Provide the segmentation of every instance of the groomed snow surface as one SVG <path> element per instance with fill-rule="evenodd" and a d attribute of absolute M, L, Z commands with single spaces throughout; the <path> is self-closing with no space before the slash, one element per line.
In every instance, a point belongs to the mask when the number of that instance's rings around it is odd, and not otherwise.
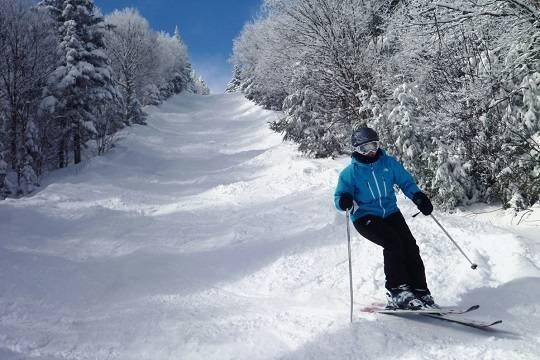
<path fill-rule="evenodd" d="M 360 312 L 359 308 L 384 301 L 382 250 L 354 233 L 352 242 L 355 303 L 354 324 L 349 324 L 349 289 L 345 216 L 333 208 L 332 197 L 339 171 L 349 162 L 349 158 L 314 160 L 305 158 L 266 126 L 279 116 L 254 105 L 237 94 L 207 96 L 178 96 L 159 107 L 150 109 L 148 125 L 129 128 L 112 152 L 50 175 L 38 193 L 25 199 L 0 201 L 0 359 L 90 359 L 95 360 L 172 359 L 540 359 L 540 220 L 538 208 L 518 219 L 484 207 L 454 214 L 434 213 L 479 266 L 475 272 L 429 217 L 410 218 L 416 209 L 411 202 L 400 195 L 400 206 L 419 244 L 426 265 L 429 284 L 438 302 L 444 305 L 482 305 L 471 317 L 505 321 L 489 332 L 418 316 L 404 318 Z"/>

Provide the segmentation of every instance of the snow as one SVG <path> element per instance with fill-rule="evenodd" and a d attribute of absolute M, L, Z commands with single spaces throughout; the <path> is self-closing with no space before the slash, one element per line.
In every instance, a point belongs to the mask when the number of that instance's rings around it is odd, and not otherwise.
<path fill-rule="evenodd" d="M 517 216 L 487 207 L 469 208 L 453 214 L 434 214 L 479 267 L 472 272 L 467 262 L 429 217 L 410 218 L 416 210 L 411 202 L 399 195 L 399 205 L 419 243 L 426 265 L 428 281 L 436 298 L 442 305 L 481 305 L 480 309 L 469 316 L 505 321 L 493 331 L 482 331 L 423 317 L 401 318 L 360 312 L 360 307 L 384 300 L 382 257 L 381 250 L 354 233 L 352 238 L 355 303 L 354 324 L 349 323 L 349 291 L 345 218 L 333 208 L 333 193 L 339 172 L 350 159 L 306 159 L 266 126 L 280 114 L 262 110 L 237 94 L 204 96 L 178 95 L 158 107 L 149 108 L 148 126 L 135 126 L 125 131 L 119 144 L 108 154 L 51 174 L 35 196 L 0 201 L 0 359 L 76 359 L 440 359 L 536 359 L 540 357 L 540 236 L 539 209 Z"/>

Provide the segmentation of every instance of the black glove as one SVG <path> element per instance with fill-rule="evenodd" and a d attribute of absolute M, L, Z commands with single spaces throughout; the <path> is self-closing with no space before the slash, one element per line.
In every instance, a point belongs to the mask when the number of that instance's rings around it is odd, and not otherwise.
<path fill-rule="evenodd" d="M 349 193 L 345 193 L 343 194 L 342 194 L 339 200 L 339 207 L 343 210 L 352 209 L 353 207 L 353 196 Z"/>
<path fill-rule="evenodd" d="M 422 192 L 418 192 L 413 195 L 412 201 L 417 205 L 417 206 L 420 211 L 426 216 L 431 214 L 433 210 L 433 206 L 429 198 Z"/>

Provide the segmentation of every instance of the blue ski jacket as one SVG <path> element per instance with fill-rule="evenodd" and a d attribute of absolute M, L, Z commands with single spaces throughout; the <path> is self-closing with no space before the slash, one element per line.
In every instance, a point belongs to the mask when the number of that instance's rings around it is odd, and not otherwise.
<path fill-rule="evenodd" d="M 354 221 L 365 215 L 376 215 L 384 218 L 398 211 L 397 200 L 394 191 L 394 185 L 398 185 L 407 197 L 412 199 L 413 194 L 421 191 L 416 184 L 410 173 L 394 157 L 387 155 L 381 148 L 378 160 L 370 164 L 363 163 L 357 160 L 353 157 L 351 163 L 340 173 L 338 182 L 334 197 L 334 202 L 337 209 L 343 211 L 339 206 L 339 200 L 342 194 L 347 193 L 351 193 L 356 204 L 350 218 Z"/>

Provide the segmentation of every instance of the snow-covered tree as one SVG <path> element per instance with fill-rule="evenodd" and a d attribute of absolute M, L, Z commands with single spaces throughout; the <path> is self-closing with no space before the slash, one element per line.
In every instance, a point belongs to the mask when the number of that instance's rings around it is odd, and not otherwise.
<path fill-rule="evenodd" d="M 145 116 L 142 110 L 145 86 L 152 84 L 157 76 L 157 67 L 159 63 L 156 50 L 157 46 L 156 36 L 151 33 L 148 21 L 141 16 L 136 9 L 128 8 L 121 10 L 117 10 L 106 16 L 106 22 L 108 29 L 105 39 L 107 51 L 112 62 L 115 83 L 122 93 L 121 104 L 125 124 L 145 124 Z"/>
<path fill-rule="evenodd" d="M 193 70 L 191 77 L 193 84 L 193 93 L 195 94 L 204 95 L 208 95 L 210 94 L 210 90 L 203 78 L 194 71 Z"/>
<path fill-rule="evenodd" d="M 122 10 L 117 10 L 106 16 L 106 20 L 109 30 L 106 36 L 107 51 L 111 59 L 115 74 L 115 81 L 122 94 L 121 101 L 125 124 L 144 123 L 145 115 L 142 109 L 144 105 L 157 104 L 174 94 L 185 91 L 198 93 L 200 86 L 199 79 L 193 76 L 191 65 L 188 60 L 187 49 L 177 28 L 174 35 L 170 35 L 164 32 L 156 32 L 151 29 L 147 20 L 139 14 L 137 10 L 132 8 L 127 8 Z"/>
<path fill-rule="evenodd" d="M 210 95 L 210 90 L 204 80 L 193 68 L 188 56 L 188 50 L 181 36 L 178 26 L 176 26 L 173 36 L 163 32 L 160 33 L 162 48 L 160 57 L 163 63 L 161 72 L 165 85 L 160 86 L 162 99 L 166 99 L 172 95 L 184 92 L 188 92 L 201 95 Z"/>
<path fill-rule="evenodd" d="M 54 67 L 54 52 L 50 51 L 56 47 L 54 35 L 49 31 L 51 24 L 46 14 L 32 8 L 30 2 L 21 0 L 5 0 L 0 3 L 0 122 L 1 126 L 0 131 L 0 170 L 2 181 L 0 188 L 3 193 L 25 193 L 31 191 L 37 184 L 37 177 L 43 170 L 43 157 L 39 147 L 42 142 L 39 129 L 44 127 L 38 116 L 38 107 L 42 97 L 41 90 Z"/>
<path fill-rule="evenodd" d="M 240 67 L 238 65 L 234 65 L 234 69 L 233 76 L 226 88 L 226 93 L 234 93 L 240 91 L 242 84 L 242 75 Z"/>
<path fill-rule="evenodd" d="M 364 92 L 370 98 L 377 93 L 376 66 L 382 53 L 381 31 L 382 19 L 391 7 L 390 2 L 351 0 L 310 0 L 288 1 L 273 0 L 266 2 L 262 18 L 247 25 L 235 42 L 233 63 L 241 71 L 235 75 L 242 84 L 241 89 L 248 97 L 269 108 L 280 108 L 288 96 L 302 92 L 307 85 L 317 97 L 324 116 L 317 115 L 310 124 L 305 118 L 301 121 L 306 130 L 311 127 L 310 134 L 323 133 L 329 149 L 317 142 L 305 142 L 303 148 L 316 156 L 330 155 L 350 150 L 347 144 L 341 144 L 340 139 L 347 138 L 354 127 L 367 124 L 368 118 L 358 112 L 362 105 L 357 94 Z M 288 129 L 298 129 L 298 127 L 276 126 L 287 134 Z M 293 121 L 289 114 L 287 122 Z"/>
<path fill-rule="evenodd" d="M 62 13 L 56 17 L 60 24 L 58 29 L 61 41 L 58 50 L 61 57 L 57 68 L 49 80 L 49 91 L 51 99 L 47 99 L 47 104 L 52 105 L 51 110 L 60 123 L 59 128 L 64 132 L 60 137 L 58 153 L 60 167 L 66 166 L 69 162 L 68 151 L 72 146 L 74 163 L 79 163 L 81 159 L 82 146 L 87 140 L 96 135 L 95 121 L 96 123 L 95 108 L 105 103 L 113 101 L 115 95 L 115 91 L 112 80 L 112 70 L 109 64 L 109 60 L 105 52 L 103 18 L 97 14 L 93 0 L 64 0 L 61 6 Z M 52 4 L 44 4 L 50 7 L 53 17 L 57 14 Z"/>
<path fill-rule="evenodd" d="M 160 67 L 159 71 L 160 77 L 160 82 L 159 86 L 161 98 L 164 99 L 187 90 L 191 90 L 192 76 L 192 67 L 189 61 L 186 47 L 180 35 L 178 28 L 176 27 L 173 37 L 164 32 L 160 32 L 157 39 L 159 44 L 158 48 L 160 63 Z"/>
<path fill-rule="evenodd" d="M 416 86 L 412 84 L 402 84 L 395 89 L 393 96 L 396 104 L 387 116 L 388 126 L 389 131 L 386 135 L 387 147 L 399 158 L 406 168 L 410 169 L 415 176 L 422 181 L 428 178 L 424 172 L 428 169 L 426 165 L 427 157 L 427 147 L 422 132 L 425 127 L 418 119 L 418 100 L 416 90 Z M 419 184 L 425 189 L 427 184 Z"/>

